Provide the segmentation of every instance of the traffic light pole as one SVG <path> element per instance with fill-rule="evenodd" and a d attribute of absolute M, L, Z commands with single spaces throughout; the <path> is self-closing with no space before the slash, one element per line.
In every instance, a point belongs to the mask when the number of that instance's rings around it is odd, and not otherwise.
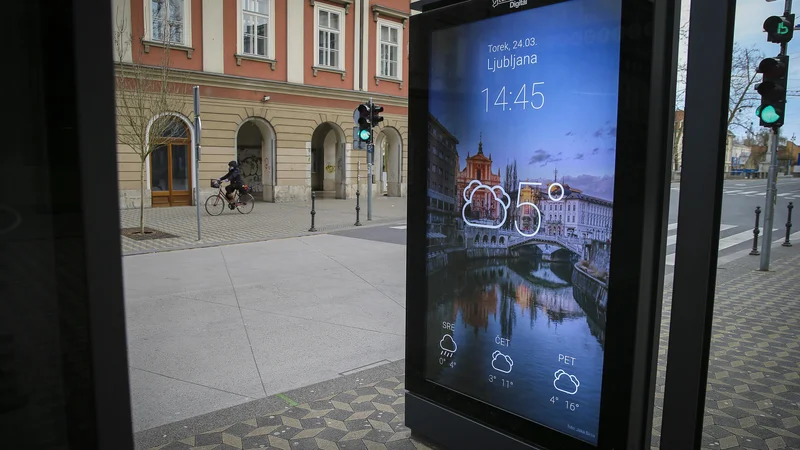
<path fill-rule="evenodd" d="M 374 145 L 373 126 L 370 122 L 370 136 L 367 149 L 367 167 L 368 171 L 367 182 L 367 220 L 372 221 L 372 200 L 373 198 L 372 193 L 373 173 L 374 151 Z M 373 100 L 370 96 L 369 101 L 370 105 L 373 105 Z"/>
<path fill-rule="evenodd" d="M 767 190 L 766 201 L 764 210 L 765 214 L 763 229 L 763 235 L 761 257 L 759 270 L 764 271 L 769 271 L 770 253 L 772 242 L 772 231 L 774 220 L 774 208 L 777 197 L 777 145 L 779 138 L 779 131 L 773 128 L 770 133 L 769 155 L 771 159 L 768 171 Z"/>
<path fill-rule="evenodd" d="M 765 213 L 761 256 L 759 271 L 769 271 L 772 241 L 772 232 L 774 220 L 774 209 L 777 199 L 777 176 L 778 166 L 777 149 L 779 138 L 779 128 L 772 128 L 770 134 L 770 142 L 769 146 L 770 164 L 768 171 L 767 190 L 764 213 Z M 787 16 L 791 14 L 792 4 L 792 0 L 785 0 L 784 15 Z M 781 48 L 779 56 L 786 56 L 788 53 L 788 42 L 781 43 Z"/>

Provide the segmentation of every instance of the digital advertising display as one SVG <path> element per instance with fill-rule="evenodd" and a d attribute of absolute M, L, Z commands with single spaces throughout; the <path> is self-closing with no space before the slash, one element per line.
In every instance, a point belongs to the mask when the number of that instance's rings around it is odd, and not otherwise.
<path fill-rule="evenodd" d="M 615 178 L 619 91 L 621 0 L 569 0 L 431 31 L 430 40 L 427 131 L 426 284 L 427 285 L 424 378 L 432 382 L 594 446 L 598 441 L 605 344 Z M 528 1 L 492 0 L 491 7 L 515 10 Z M 590 30 L 580 39 L 570 39 L 570 30 Z"/>

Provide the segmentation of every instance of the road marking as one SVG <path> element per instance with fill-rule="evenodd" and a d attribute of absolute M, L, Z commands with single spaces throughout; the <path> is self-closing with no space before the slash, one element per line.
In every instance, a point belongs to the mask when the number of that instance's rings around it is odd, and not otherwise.
<path fill-rule="evenodd" d="M 677 229 L 678 225 L 677 223 L 670 223 L 668 226 L 668 230 L 673 230 Z"/>
<path fill-rule="evenodd" d="M 407 225 L 402 225 L 404 226 L 394 226 L 389 228 L 401 230 L 405 230 L 407 229 Z"/>
<path fill-rule="evenodd" d="M 724 194 L 730 194 L 739 193 L 743 191 L 741 190 L 729 190 L 727 191 L 723 191 Z"/>
<path fill-rule="evenodd" d="M 784 193 L 780 194 L 777 194 L 778 197 L 783 197 L 787 196 L 791 194 L 794 194 L 792 193 Z"/>
<path fill-rule="evenodd" d="M 735 194 L 736 195 L 745 195 L 756 194 L 760 192 L 758 191 L 745 191 L 747 192 L 743 192 Z"/>
<path fill-rule="evenodd" d="M 677 235 L 676 233 L 675 235 L 671 235 L 667 236 L 666 246 L 674 245 L 676 243 Z M 720 232 L 725 231 L 732 228 L 736 228 L 738 226 L 734 225 L 722 224 L 720 226 Z"/>
<path fill-rule="evenodd" d="M 747 184 L 743 184 L 741 183 L 739 184 L 735 184 L 735 186 L 741 186 L 739 187 L 743 186 L 747 186 Z"/>
<path fill-rule="evenodd" d="M 727 255 L 718 259 L 718 266 L 724 264 L 728 263 L 749 255 L 751 249 L 746 249 Z M 781 245 L 785 240 L 785 235 L 783 238 L 773 241 L 771 247 L 775 247 Z M 790 241 L 795 241 L 800 239 L 800 232 L 796 232 L 790 235 Z M 763 242 L 759 242 L 759 250 L 760 252 Z"/>
<path fill-rule="evenodd" d="M 744 231 L 744 232 L 721 239 L 720 238 L 719 244 L 718 251 L 721 251 L 730 247 L 740 244 L 749 240 L 752 240 L 753 236 L 753 231 Z M 666 260 L 666 264 L 671 266 L 675 266 L 675 254 L 674 252 L 667 255 Z M 777 228 L 772 231 L 777 231 Z"/>

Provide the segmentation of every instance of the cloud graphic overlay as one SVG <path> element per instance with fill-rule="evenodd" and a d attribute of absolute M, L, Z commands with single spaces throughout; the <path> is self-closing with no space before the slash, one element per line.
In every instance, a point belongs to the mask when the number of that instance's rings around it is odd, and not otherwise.
<path fill-rule="evenodd" d="M 453 353 L 457 352 L 457 345 L 454 340 L 452 336 L 448 334 L 445 334 L 440 341 L 440 348 L 445 351 Z"/>
<path fill-rule="evenodd" d="M 465 201 L 462 210 L 462 218 L 465 224 L 469 226 L 480 228 L 498 229 L 502 227 L 507 218 L 509 208 L 511 203 L 511 199 L 502 186 L 497 186 L 491 187 L 482 183 L 478 180 L 473 180 L 465 187 L 462 195 Z M 478 223 L 469 220 L 466 215 L 467 208 L 471 206 L 475 193 L 482 190 L 489 191 L 494 199 L 501 205 L 502 216 L 502 220 L 495 224 Z"/>
<path fill-rule="evenodd" d="M 505 355 L 499 351 L 495 350 L 492 355 L 492 367 L 496 370 L 505 373 L 510 373 L 512 369 L 513 365 L 513 360 L 507 355 Z"/>
<path fill-rule="evenodd" d="M 555 374 L 554 387 L 558 390 L 565 393 L 572 395 L 576 394 L 580 385 L 579 379 L 573 375 L 568 374 L 563 370 L 559 369 Z"/>

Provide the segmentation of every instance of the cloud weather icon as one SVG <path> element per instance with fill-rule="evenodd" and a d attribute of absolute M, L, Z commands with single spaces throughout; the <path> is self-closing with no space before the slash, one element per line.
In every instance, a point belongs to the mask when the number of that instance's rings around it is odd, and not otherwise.
<path fill-rule="evenodd" d="M 561 392 L 572 395 L 576 394 L 580 385 L 579 379 L 573 375 L 568 374 L 564 370 L 559 369 L 555 373 L 554 387 Z"/>
<path fill-rule="evenodd" d="M 462 217 L 466 225 L 479 228 L 500 229 L 507 219 L 508 209 L 511 203 L 511 199 L 502 186 L 497 186 L 491 187 L 482 183 L 478 180 L 472 180 L 465 188 L 462 195 L 465 201 L 462 210 Z M 475 194 L 482 191 L 487 191 L 492 194 L 491 197 L 500 204 L 502 213 L 502 220 L 497 221 L 497 223 L 481 223 L 470 221 L 467 217 L 466 212 L 468 207 L 472 208 L 472 204 Z"/>
<path fill-rule="evenodd" d="M 440 341 L 440 347 L 442 350 L 441 355 L 448 357 L 452 356 L 457 350 L 457 345 L 453 338 L 450 334 L 445 334 Z"/>
<path fill-rule="evenodd" d="M 496 370 L 505 373 L 510 373 L 513 367 L 513 361 L 509 356 L 502 353 L 496 350 L 492 355 L 492 367 Z"/>

